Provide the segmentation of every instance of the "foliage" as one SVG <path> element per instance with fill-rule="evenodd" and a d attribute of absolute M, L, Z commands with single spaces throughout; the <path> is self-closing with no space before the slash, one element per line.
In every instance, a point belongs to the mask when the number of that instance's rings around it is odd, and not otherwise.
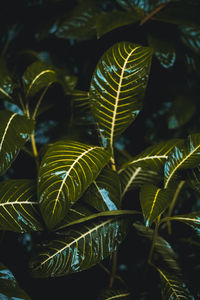
<path fill-rule="evenodd" d="M 79 292 L 87 299 L 196 299 L 200 296 L 199 282 L 199 241 L 200 213 L 199 209 L 200 173 L 199 89 L 200 43 L 199 37 L 200 25 L 199 17 L 200 9 L 199 1 L 160 0 L 89 0 L 85 1 L 43 0 L 14 1 L 11 10 L 9 1 L 3 1 L 1 10 L 0 103 L 0 299 L 58 299 L 59 295 L 73 295 L 73 299 L 80 299 Z"/>

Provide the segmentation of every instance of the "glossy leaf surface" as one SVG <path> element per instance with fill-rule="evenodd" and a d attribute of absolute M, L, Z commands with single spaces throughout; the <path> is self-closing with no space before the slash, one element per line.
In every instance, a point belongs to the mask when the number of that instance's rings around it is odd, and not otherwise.
<path fill-rule="evenodd" d="M 57 142 L 50 147 L 43 158 L 39 174 L 38 192 L 40 208 L 44 219 L 48 227 L 52 228 L 63 219 L 66 214 L 68 209 L 79 199 L 88 187 L 96 178 L 102 169 L 108 162 L 110 158 L 110 152 L 98 146 L 92 146 L 77 142 L 64 140 Z"/>
<path fill-rule="evenodd" d="M 5 99 L 9 101 L 13 102 L 13 93 L 14 89 L 16 86 L 7 69 L 5 61 L 2 59 L 0 59 L 0 99 Z"/>
<path fill-rule="evenodd" d="M 28 67 L 22 77 L 25 93 L 25 98 L 27 99 L 33 96 L 39 91 L 43 88 L 48 86 L 52 84 L 54 82 L 58 81 L 57 75 L 55 69 L 54 71 L 53 67 L 49 66 L 41 61 L 36 61 Z"/>
<path fill-rule="evenodd" d="M 122 197 L 130 190 L 139 188 L 148 183 L 154 184 L 158 183 L 161 179 L 161 177 L 157 172 L 147 169 L 139 167 L 135 167 L 131 165 L 126 168 L 119 171 L 122 193 Z"/>
<path fill-rule="evenodd" d="M 33 132 L 34 126 L 34 122 L 30 120 L 23 116 L 18 115 L 17 113 L 13 113 L 9 111 L 0 111 L 0 175 L 2 175 L 10 166 L 16 157 L 19 151 L 24 145 L 28 139 L 30 134 Z"/>
<path fill-rule="evenodd" d="M 165 185 L 165 189 L 173 179 L 175 179 L 178 170 L 185 169 L 193 168 L 197 167 L 200 162 L 200 134 L 191 134 L 186 141 L 181 143 L 181 144 L 176 146 L 170 153 L 164 167 Z"/>
<path fill-rule="evenodd" d="M 31 300 L 31 299 L 20 287 L 16 279 L 11 271 L 5 266 L 1 263 L 0 264 L 0 299 L 5 300 Z"/>
<path fill-rule="evenodd" d="M 148 47 L 144 47 L 127 42 L 122 42 L 114 45 L 106 51 L 100 60 L 93 74 L 90 87 L 90 101 L 92 112 L 98 124 L 99 132 L 102 138 L 102 142 L 105 147 L 109 146 L 112 147 L 115 139 L 130 125 L 137 115 L 142 106 L 141 100 L 144 96 L 150 69 L 152 54 L 152 49 Z"/>
<path fill-rule="evenodd" d="M 109 300 L 113 299 L 122 300 L 131 300 L 131 297 L 130 292 L 129 292 L 125 290 L 121 290 L 112 288 L 113 289 L 109 288 L 111 289 L 106 289 L 101 292 L 97 299 L 98 300 Z"/>
<path fill-rule="evenodd" d="M 150 184 L 146 184 L 141 188 L 140 195 L 140 201 L 144 217 L 146 222 L 146 226 L 151 226 L 152 224 L 156 219 L 169 205 L 172 200 L 173 194 L 171 190 L 167 189 L 162 189 Z"/>
<path fill-rule="evenodd" d="M 150 169 L 154 171 L 161 172 L 163 171 L 163 168 L 164 164 L 168 157 L 168 153 L 182 140 L 179 139 L 174 139 L 164 142 L 164 141 L 158 144 L 149 147 L 126 163 L 122 164 L 121 170 L 122 170 L 130 166 L 135 167 L 141 167 L 146 169 Z"/>
<path fill-rule="evenodd" d="M 121 202 L 121 187 L 119 178 L 118 174 L 110 169 L 105 168 L 91 185 L 88 189 L 84 195 L 83 200 L 87 203 L 93 207 L 98 211 L 112 210 L 116 210 L 120 208 Z"/>
<path fill-rule="evenodd" d="M 25 232 L 39 231 L 43 230 L 43 228 L 36 195 L 35 184 L 32 180 L 24 179 L 19 179 L 17 180 L 6 180 L 0 183 L 0 230 L 6 230 L 13 231 L 22 233 Z"/>
<path fill-rule="evenodd" d="M 85 223 L 67 230 L 61 235 L 57 236 L 54 240 L 43 242 L 43 245 L 38 254 L 31 262 L 32 274 L 36 277 L 51 277 L 60 276 L 85 270 L 95 265 L 116 250 L 125 237 L 129 228 L 129 218 L 114 217 L 108 219 L 108 218 L 101 220 L 96 220 Z"/>

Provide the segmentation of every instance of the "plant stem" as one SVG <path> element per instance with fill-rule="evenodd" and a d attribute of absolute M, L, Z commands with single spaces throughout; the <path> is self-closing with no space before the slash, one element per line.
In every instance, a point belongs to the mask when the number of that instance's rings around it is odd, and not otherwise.
<path fill-rule="evenodd" d="M 112 269 L 110 278 L 109 287 L 110 288 L 114 287 L 113 286 L 114 281 L 115 279 L 117 267 L 117 251 L 115 251 L 114 253 L 113 251 L 112 264 Z"/>
<path fill-rule="evenodd" d="M 180 183 L 179 183 L 174 195 L 171 203 L 169 207 L 168 213 L 167 217 L 171 217 L 175 204 L 181 189 L 183 186 L 185 182 L 186 181 L 180 181 Z M 168 234 L 171 235 L 172 233 L 171 222 L 169 221 L 167 222 L 168 228 Z"/>
<path fill-rule="evenodd" d="M 149 253 L 148 262 L 151 266 L 152 264 L 152 258 L 155 246 L 155 243 L 158 235 L 158 231 L 160 223 L 160 217 L 159 215 L 156 221 L 155 227 L 152 240 L 151 248 Z"/>
<path fill-rule="evenodd" d="M 37 170 L 38 172 L 40 164 L 39 159 L 37 148 L 36 144 L 35 139 L 34 133 L 33 133 L 29 136 L 31 137 L 31 141 L 33 153 L 35 159 Z"/>
<path fill-rule="evenodd" d="M 34 111 L 32 117 L 33 120 L 35 120 L 36 116 L 38 110 L 42 100 L 47 90 L 52 83 L 53 82 L 49 83 L 48 85 L 43 91 L 37 103 Z"/>
<path fill-rule="evenodd" d="M 140 25 L 143 25 L 145 23 L 157 13 L 165 7 L 170 1 L 169 2 L 162 4 L 156 8 L 156 9 L 151 12 L 145 17 L 141 20 Z"/>

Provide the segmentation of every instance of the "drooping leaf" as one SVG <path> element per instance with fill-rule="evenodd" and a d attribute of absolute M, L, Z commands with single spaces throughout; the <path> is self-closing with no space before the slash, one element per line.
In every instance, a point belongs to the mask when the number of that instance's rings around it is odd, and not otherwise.
<path fill-rule="evenodd" d="M 178 128 L 183 125 L 187 123 L 193 116 L 196 110 L 196 106 L 194 101 L 190 98 L 184 95 L 179 95 L 175 100 L 172 105 L 169 115 L 168 124 L 168 128 L 170 129 L 174 129 Z"/>
<path fill-rule="evenodd" d="M 194 229 L 198 231 L 199 231 L 200 227 L 200 212 L 193 212 L 188 214 L 182 215 L 176 215 L 171 217 L 167 217 L 162 220 L 164 221 L 179 221 L 189 225 L 190 226 Z"/>
<path fill-rule="evenodd" d="M 125 290 L 121 290 L 112 288 L 113 289 L 109 288 L 111 289 L 105 289 L 102 291 L 100 293 L 97 299 L 98 300 L 109 300 L 114 299 L 121 300 L 119 299 L 126 300 L 131 300 L 131 295 L 129 291 Z"/>
<path fill-rule="evenodd" d="M 9 112 L 4 110 L 5 111 L 0 111 L 0 175 L 2 175 L 10 166 L 17 156 L 19 151 L 24 145 L 28 139 L 30 134 L 33 132 L 34 126 L 34 122 L 28 119 L 24 116 L 21 116 L 16 113 Z"/>
<path fill-rule="evenodd" d="M 164 170 L 165 184 L 165 188 L 167 188 L 169 184 L 172 180 L 176 178 L 177 171 L 184 169 L 194 168 L 198 166 L 200 162 L 200 134 L 196 133 L 198 134 L 193 134 L 189 135 L 186 141 L 184 141 L 176 146 L 174 148 L 170 153 L 165 163 Z"/>
<path fill-rule="evenodd" d="M 0 183 L 0 229 L 5 230 L 23 233 L 24 232 L 40 231 L 44 229 L 43 228 L 37 200 L 36 189 L 34 181 L 26 179 L 18 179 L 14 180 L 6 180 Z"/>
<path fill-rule="evenodd" d="M 162 36 L 158 36 L 154 34 L 149 34 L 148 39 L 149 46 L 153 48 L 154 49 L 154 53 L 156 57 L 160 63 L 164 68 L 168 68 L 173 67 L 176 59 L 176 52 L 174 46 L 170 40 Z"/>
<path fill-rule="evenodd" d="M 121 244 L 128 232 L 130 219 L 119 217 L 112 217 L 114 218 L 109 218 L 91 221 L 68 229 L 54 239 L 46 242 L 44 241 L 41 249 L 39 249 L 38 254 L 32 258 L 30 266 L 31 266 L 33 277 L 52 277 L 65 275 L 71 273 L 79 272 L 90 268 L 98 263 L 109 255 L 114 251 L 116 251 L 119 245 Z"/>
<path fill-rule="evenodd" d="M 127 162 L 123 164 L 120 170 L 126 169 L 126 168 L 130 166 L 135 167 L 141 167 L 145 169 L 149 169 L 153 171 L 160 172 L 162 172 L 164 164 L 168 157 L 168 153 L 179 143 L 182 141 L 179 139 L 172 139 L 168 141 L 159 142 L 161 143 L 149 147 L 139 154 Z"/>
<path fill-rule="evenodd" d="M 173 194 L 171 189 L 164 189 L 158 188 L 155 186 L 151 184 L 147 184 L 143 186 L 142 187 L 140 193 L 140 201 L 145 221 L 146 221 L 146 226 L 151 226 L 152 224 L 160 214 L 164 212 L 165 209 L 169 206 L 172 199 Z"/>
<path fill-rule="evenodd" d="M 48 227 L 52 228 L 63 219 L 66 214 L 68 209 L 79 199 L 88 187 L 96 178 L 102 169 L 108 162 L 110 158 L 110 152 L 101 147 L 88 145 L 73 141 L 63 140 L 55 143 L 48 149 L 42 160 L 39 175 L 38 190 L 39 204 L 44 219 Z"/>
<path fill-rule="evenodd" d="M 97 37 L 99 38 L 109 32 L 117 28 L 127 25 L 135 23 L 142 19 L 144 17 L 144 13 L 140 10 L 135 10 L 131 12 L 115 11 L 102 13 L 97 15 L 96 19 L 96 23 Z"/>
<path fill-rule="evenodd" d="M 127 166 L 127 168 L 119 170 L 119 175 L 122 188 L 122 197 L 130 190 L 139 188 L 148 183 L 155 184 L 159 183 L 160 179 L 161 181 L 161 176 L 156 172 L 152 170 L 146 169 L 140 167 L 136 167 L 133 165 Z"/>
<path fill-rule="evenodd" d="M 110 170 L 112 169 L 105 168 L 91 185 L 86 192 L 83 197 L 83 202 L 87 203 L 93 207 L 98 211 L 113 210 L 119 209 L 121 204 L 121 187 L 119 177 L 117 173 L 117 172 Z"/>
<path fill-rule="evenodd" d="M 41 61 L 36 61 L 27 68 L 22 77 L 22 81 L 24 86 L 25 96 L 26 100 L 27 99 L 33 96 L 43 88 L 49 86 L 54 82 L 58 81 L 57 75 L 55 70 L 52 66 L 48 66 L 48 65 Z"/>
<path fill-rule="evenodd" d="M 90 86 L 90 103 L 93 115 L 97 122 L 103 145 L 106 147 L 109 146 L 112 148 L 114 140 L 130 125 L 137 115 L 142 106 L 142 101 L 148 80 L 152 55 L 152 49 L 148 47 L 144 47 L 127 42 L 122 42 L 114 45 L 106 51 L 100 60 L 93 74 Z"/>
<path fill-rule="evenodd" d="M 180 36 L 183 43 L 191 49 L 197 54 L 200 54 L 200 27 L 186 27 L 182 26 L 181 28 L 180 26 L 180 31 L 181 35 Z"/>
<path fill-rule="evenodd" d="M 5 266 L 1 263 L 0 264 L 0 299 L 5 300 L 10 300 L 14 299 L 18 300 L 31 300 L 31 298 L 27 295 L 25 291 L 21 289 L 16 279 L 11 271 Z"/>

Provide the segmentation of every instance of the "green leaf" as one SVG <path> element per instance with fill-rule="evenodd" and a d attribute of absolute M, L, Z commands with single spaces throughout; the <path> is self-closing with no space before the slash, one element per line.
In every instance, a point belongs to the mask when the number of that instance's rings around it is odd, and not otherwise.
<path fill-rule="evenodd" d="M 37 200 L 36 189 L 34 181 L 26 179 L 19 179 L 15 180 L 6 180 L 0 183 L 0 229 L 5 230 L 23 233 L 26 232 L 39 231 L 43 230 L 43 228 Z"/>
<path fill-rule="evenodd" d="M 89 96 L 89 92 L 78 90 L 73 90 L 71 94 L 72 98 L 73 112 L 73 117 L 79 117 L 84 115 L 84 116 L 89 113 L 90 113 Z"/>
<path fill-rule="evenodd" d="M 28 67 L 22 77 L 22 81 L 24 86 L 25 98 L 27 99 L 33 96 L 43 88 L 46 87 L 50 86 L 50 85 L 58 80 L 56 72 L 54 68 L 48 65 L 41 61 L 36 61 Z"/>
<path fill-rule="evenodd" d="M 117 0 L 117 1 L 124 9 L 128 10 L 132 10 L 137 7 L 143 10 L 147 13 L 150 12 L 155 9 L 159 6 L 161 5 L 169 2 L 169 0 Z"/>
<path fill-rule="evenodd" d="M 5 62 L 1 57 L 0 62 L 0 98 L 9 101 L 13 102 L 13 92 L 16 86 L 16 85 L 10 75 Z"/>
<path fill-rule="evenodd" d="M 143 186 L 142 187 L 140 193 L 140 201 L 146 225 L 150 227 L 152 224 L 160 214 L 164 212 L 165 209 L 169 206 L 173 196 L 172 190 L 170 189 L 164 189 L 158 188 L 155 186 L 151 184 L 147 184 Z"/>
<path fill-rule="evenodd" d="M 182 215 L 176 215 L 171 217 L 167 217 L 163 219 L 163 223 L 165 221 L 179 221 L 184 223 L 187 224 L 192 227 L 196 230 L 199 231 L 200 227 L 200 212 L 195 212 L 191 213 Z"/>
<path fill-rule="evenodd" d="M 164 68 L 169 68 L 174 66 L 176 58 L 176 52 L 174 46 L 171 41 L 167 38 L 165 38 L 161 35 L 162 36 L 159 36 L 155 34 L 149 34 L 148 39 L 149 46 L 153 48 L 154 49 L 154 53 L 156 57 L 160 63 Z"/>
<path fill-rule="evenodd" d="M 63 140 L 55 143 L 48 149 L 42 160 L 39 175 L 38 190 L 39 204 L 44 219 L 48 227 L 52 228 L 63 219 L 69 209 L 82 195 L 88 187 L 96 178 L 102 169 L 108 162 L 110 158 L 110 152 L 101 147 L 88 145 L 73 141 Z"/>
<path fill-rule="evenodd" d="M 31 299 L 20 287 L 16 279 L 11 271 L 5 266 L 1 263 L 0 264 L 0 299 L 5 300 L 19 299 L 20 300 L 31 300 Z"/>
<path fill-rule="evenodd" d="M 127 25 L 135 23 L 142 19 L 144 17 L 144 13 L 142 11 L 136 10 L 135 11 L 129 12 L 118 11 L 106 12 L 97 15 L 96 19 L 96 23 L 97 37 L 99 38 L 109 32 L 117 28 Z"/>
<path fill-rule="evenodd" d="M 102 291 L 100 293 L 97 299 L 98 300 L 109 300 L 114 299 L 121 300 L 119 299 L 126 300 L 131 300 L 131 296 L 130 292 L 129 292 L 126 290 L 122 290 L 111 288 L 109 289 L 105 289 Z"/>
<path fill-rule="evenodd" d="M 139 188 L 148 183 L 155 184 L 159 183 L 161 179 L 161 177 L 157 172 L 139 167 L 136 167 L 131 165 L 124 169 L 120 169 L 118 173 L 119 173 L 120 180 L 122 188 L 122 197 L 130 190 Z"/>
<path fill-rule="evenodd" d="M 164 164 L 168 157 L 168 153 L 179 143 L 183 140 L 177 139 L 172 139 L 168 141 L 159 142 L 161 143 L 149 147 L 139 154 L 127 162 L 123 164 L 120 170 L 120 171 L 130 166 L 135 167 L 141 167 L 145 169 L 149 169 L 153 171 L 160 172 L 162 172 Z"/>
<path fill-rule="evenodd" d="M 170 153 L 164 167 L 165 187 L 166 188 L 167 188 L 170 182 L 176 178 L 177 172 L 178 171 L 184 169 L 194 168 L 198 166 L 200 162 L 200 134 L 196 133 L 198 134 L 193 134 L 189 135 L 187 140 L 174 147 L 174 148 Z"/>
<path fill-rule="evenodd" d="M 114 140 L 128 127 L 137 116 L 142 105 L 141 99 L 143 99 L 148 80 L 152 55 L 152 49 L 148 47 L 144 47 L 127 42 L 120 42 L 108 49 L 101 58 L 93 74 L 90 86 L 90 101 L 92 112 L 98 124 L 99 132 L 102 138 L 102 142 L 105 147 L 110 146 L 112 149 Z"/>
<path fill-rule="evenodd" d="M 185 45 L 191 49 L 197 54 L 199 55 L 200 53 L 200 27 L 188 27 L 180 26 L 180 31 L 181 35 L 180 36 L 182 41 Z"/>
<path fill-rule="evenodd" d="M 68 229 L 63 233 L 59 235 L 53 240 L 47 241 L 43 241 L 43 244 L 42 248 L 38 250 L 38 254 L 31 260 L 32 275 L 35 277 L 42 277 L 40 278 L 60 276 L 85 270 L 92 267 L 111 254 L 112 252 L 117 250 L 127 234 L 130 223 L 130 218 L 114 217 L 105 219 L 91 221 Z"/>
<path fill-rule="evenodd" d="M 28 139 L 30 134 L 33 132 L 34 126 L 34 122 L 28 119 L 24 116 L 21 116 L 16 113 L 9 112 L 4 110 L 5 111 L 0 111 L 0 175 L 2 175 L 10 166 L 17 156 L 19 151 L 24 145 Z"/>
<path fill-rule="evenodd" d="M 121 204 L 121 187 L 119 178 L 118 174 L 114 171 L 110 170 L 112 169 L 105 168 L 96 179 L 90 186 L 85 193 L 83 197 L 83 201 L 88 204 L 95 208 L 98 211 L 112 210 L 116 210 L 120 208 Z"/>

